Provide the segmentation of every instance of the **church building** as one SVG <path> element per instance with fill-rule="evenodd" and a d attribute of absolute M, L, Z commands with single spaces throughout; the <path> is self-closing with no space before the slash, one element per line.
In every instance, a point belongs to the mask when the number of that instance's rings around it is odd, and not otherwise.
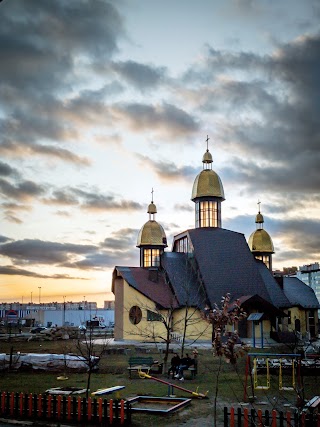
<path fill-rule="evenodd" d="M 241 306 L 247 314 L 257 313 L 257 321 L 243 320 L 238 326 L 240 338 L 258 337 L 262 330 L 265 339 L 272 338 L 280 341 L 285 334 L 299 333 L 304 336 L 316 336 L 317 330 L 319 304 L 312 289 L 296 278 L 285 277 L 275 278 L 272 273 L 272 257 L 274 249 L 271 237 L 263 228 L 264 218 L 259 209 L 256 219 L 256 229 L 251 235 L 247 243 L 244 234 L 222 228 L 222 203 L 225 199 L 224 189 L 220 177 L 212 168 L 212 156 L 208 148 L 202 158 L 203 168 L 194 180 L 191 198 L 195 205 L 195 228 L 183 231 L 174 237 L 171 251 L 165 251 L 168 245 L 165 231 L 156 219 L 157 210 L 153 198 L 148 207 L 149 220 L 143 225 L 137 237 L 137 247 L 140 251 L 140 267 L 116 266 L 113 271 L 112 290 L 115 296 L 115 340 L 155 341 L 179 340 L 206 341 L 211 339 L 212 328 L 203 317 L 204 311 L 215 307 L 227 293 L 231 294 L 231 301 L 240 300 Z"/>

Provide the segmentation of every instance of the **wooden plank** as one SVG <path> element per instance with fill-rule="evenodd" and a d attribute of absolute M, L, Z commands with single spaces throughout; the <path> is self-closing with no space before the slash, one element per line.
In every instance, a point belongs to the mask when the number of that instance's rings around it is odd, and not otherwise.
<path fill-rule="evenodd" d="M 100 389 L 92 393 L 92 395 L 100 395 L 109 394 L 113 392 L 121 390 L 125 388 L 125 386 L 116 386 L 112 387 L 103 389 Z"/>

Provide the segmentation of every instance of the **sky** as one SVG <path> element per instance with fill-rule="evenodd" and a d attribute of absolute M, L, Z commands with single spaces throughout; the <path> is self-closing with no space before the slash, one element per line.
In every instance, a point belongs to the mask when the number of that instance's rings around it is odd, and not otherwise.
<path fill-rule="evenodd" d="M 194 226 L 194 204 L 190 199 L 194 179 L 201 170 L 207 135 L 214 168 L 222 180 L 226 199 L 222 204 L 222 227 L 244 234 L 247 240 L 256 227 L 255 218 L 260 200 L 265 230 L 271 235 L 275 248 L 273 267 L 277 269 L 320 261 L 320 255 L 320 119 L 320 4 L 318 0 L 87 0 L 2 0 L 0 8 L 0 302 L 12 302 L 80 300 L 97 301 L 99 305 L 112 298 L 111 281 L 114 266 L 139 266 L 139 250 L 136 246 L 138 231 L 148 219 L 147 208 L 153 196 L 158 212 L 156 218 L 166 232 L 170 251 L 173 236 Z"/>

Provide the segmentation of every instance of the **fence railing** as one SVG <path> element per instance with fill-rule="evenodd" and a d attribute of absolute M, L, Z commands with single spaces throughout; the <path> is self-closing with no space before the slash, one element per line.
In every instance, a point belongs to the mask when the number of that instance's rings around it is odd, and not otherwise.
<path fill-rule="evenodd" d="M 0 392 L 0 416 L 4 418 L 23 420 L 41 420 L 76 423 L 81 423 L 87 425 L 127 425 L 131 423 L 131 408 L 129 404 L 123 400 L 119 400 L 96 398 L 89 397 L 88 399 L 82 397 L 54 395 L 29 394 L 9 392 Z"/>
<path fill-rule="evenodd" d="M 273 410 L 272 411 L 266 410 L 264 412 L 260 409 L 256 410 L 257 409 L 239 408 L 236 409 L 232 407 L 230 408 L 224 407 L 224 427 L 263 427 L 267 426 L 274 427 L 320 427 L 320 414 L 304 413 L 300 413 L 285 412 Z"/>

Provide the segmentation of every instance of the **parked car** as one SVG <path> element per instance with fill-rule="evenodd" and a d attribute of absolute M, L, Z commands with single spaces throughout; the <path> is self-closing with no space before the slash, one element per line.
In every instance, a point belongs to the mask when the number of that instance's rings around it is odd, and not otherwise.
<path fill-rule="evenodd" d="M 30 333 L 39 333 L 44 330 L 46 330 L 46 327 L 40 326 L 36 326 L 38 327 L 34 327 L 30 329 Z"/>

